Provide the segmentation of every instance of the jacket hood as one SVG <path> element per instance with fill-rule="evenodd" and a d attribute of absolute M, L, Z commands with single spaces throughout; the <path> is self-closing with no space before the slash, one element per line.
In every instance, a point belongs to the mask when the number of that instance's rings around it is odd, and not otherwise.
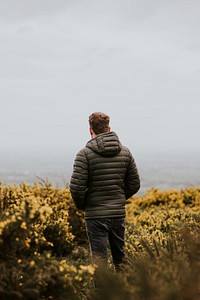
<path fill-rule="evenodd" d="M 121 151 L 122 147 L 122 146 L 115 132 L 111 132 L 107 133 L 104 133 L 100 134 L 96 137 L 90 140 L 86 145 L 86 147 L 103 156 L 114 156 L 118 154 Z"/>

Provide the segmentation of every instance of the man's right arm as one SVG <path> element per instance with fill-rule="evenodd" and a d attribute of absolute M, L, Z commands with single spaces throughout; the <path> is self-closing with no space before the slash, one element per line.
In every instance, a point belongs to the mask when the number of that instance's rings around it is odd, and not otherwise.
<path fill-rule="evenodd" d="M 126 199 L 128 199 L 139 191 L 140 187 L 140 179 L 137 167 L 134 159 L 131 153 L 130 154 L 130 162 L 128 167 L 126 176 L 125 181 L 125 193 Z"/>
<path fill-rule="evenodd" d="M 72 176 L 71 177 L 70 184 L 69 186 L 72 197 L 73 200 L 77 208 L 81 210 L 84 210 L 85 204 L 85 198 L 87 189 L 88 173 L 88 165 L 86 156 L 83 149 L 76 156 L 74 163 Z"/>

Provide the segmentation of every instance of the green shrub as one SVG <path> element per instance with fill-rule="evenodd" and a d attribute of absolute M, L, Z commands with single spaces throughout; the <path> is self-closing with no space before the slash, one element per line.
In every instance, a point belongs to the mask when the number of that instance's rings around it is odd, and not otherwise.
<path fill-rule="evenodd" d="M 199 300 L 200 235 L 200 188 L 192 188 L 179 191 L 177 190 L 161 191 L 157 189 L 151 189 L 143 196 L 133 196 L 127 203 L 126 210 L 127 214 L 126 233 L 126 250 L 127 256 L 121 272 L 116 274 L 110 260 L 108 270 L 96 269 L 91 264 L 88 243 L 85 229 L 84 214 L 76 209 L 73 203 L 68 188 L 61 189 L 54 187 L 47 181 L 42 180 L 32 186 L 24 183 L 19 186 L 7 186 L 0 184 L 0 299 L 20 299 L 24 300 L 61 299 L 97 299 L 160 300 Z M 95 289 L 93 282 L 98 276 L 99 284 Z"/>

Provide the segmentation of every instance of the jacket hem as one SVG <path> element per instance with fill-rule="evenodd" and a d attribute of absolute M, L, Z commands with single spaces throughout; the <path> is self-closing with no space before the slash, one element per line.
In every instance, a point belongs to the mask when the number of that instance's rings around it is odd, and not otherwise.
<path fill-rule="evenodd" d="M 89 216 L 86 212 L 84 218 L 87 219 L 93 219 L 108 218 L 114 218 L 121 217 L 125 217 L 126 215 L 125 213 L 115 214 L 117 213 L 113 214 L 101 214 L 101 215 L 93 213 L 94 214 L 89 214 Z"/>

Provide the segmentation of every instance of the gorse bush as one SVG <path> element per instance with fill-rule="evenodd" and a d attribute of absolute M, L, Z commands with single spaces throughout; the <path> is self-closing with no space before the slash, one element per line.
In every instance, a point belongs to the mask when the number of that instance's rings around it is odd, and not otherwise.
<path fill-rule="evenodd" d="M 54 257 L 51 257 L 47 255 L 41 255 L 43 256 L 32 257 L 31 260 L 26 258 L 19 259 L 15 261 L 9 262 L 8 261 L 1 265 L 0 298 L 5 300 L 12 299 L 80 299 L 81 295 L 81 290 L 85 288 L 92 279 L 94 272 L 94 267 L 81 265 L 77 267 L 69 264 L 66 259 L 59 260 Z"/>
<path fill-rule="evenodd" d="M 71 299 L 76 299 L 83 289 L 90 283 L 95 269 L 89 263 L 87 251 L 78 246 L 73 233 L 72 226 L 69 222 L 69 209 L 71 201 L 69 190 L 54 188 L 50 183 L 43 181 L 40 187 L 37 182 L 32 186 L 23 183 L 19 186 L 1 186 L 0 203 L 1 210 L 0 215 L 0 299 Z"/>
<path fill-rule="evenodd" d="M 9 257 L 16 252 L 33 254 L 36 250 L 39 254 L 45 250 L 50 250 L 61 256 L 70 252 L 73 245 L 74 236 L 69 232 L 68 211 L 68 204 L 63 201 L 63 197 L 69 198 L 69 192 L 67 196 L 63 193 L 62 204 L 59 190 L 55 190 L 51 187 L 38 189 L 37 184 L 32 189 L 24 184 L 23 183 L 20 188 L 14 187 L 15 188 L 7 187 L 1 189 L 1 201 L 3 208 L 1 214 L 0 231 L 2 238 L 2 242 L 4 246 L 2 251 L 6 251 L 8 257 Z"/>
<path fill-rule="evenodd" d="M 134 253 L 129 254 L 124 264 L 124 270 L 119 274 L 115 275 L 110 271 L 102 271 L 102 279 L 100 289 L 93 294 L 90 299 L 114 299 L 118 300 L 122 299 L 139 300 L 195 300 L 199 299 L 200 277 L 199 271 L 200 263 L 200 231 L 198 227 L 191 229 L 186 226 L 175 233 L 173 233 L 166 238 L 166 242 L 164 246 L 159 242 L 150 243 L 146 240 L 140 240 L 140 247 L 136 247 Z"/>
<path fill-rule="evenodd" d="M 91 264 L 83 214 L 75 209 L 69 190 L 65 188 L 54 187 L 47 181 L 42 180 L 31 185 L 24 183 L 18 186 L 0 185 L 0 299 L 61 299 L 109 299 L 158 300 L 187 299 L 194 300 L 199 299 L 200 285 L 199 277 L 200 255 L 200 188 L 190 188 L 183 190 L 177 190 L 161 191 L 157 189 L 150 189 L 143 197 L 135 196 L 129 200 L 126 207 L 127 214 L 126 225 L 126 251 L 127 255 L 121 273 L 114 273 L 111 260 L 107 270 L 98 269 L 101 279 L 101 284 L 95 290 L 93 281 L 97 268 Z"/>

